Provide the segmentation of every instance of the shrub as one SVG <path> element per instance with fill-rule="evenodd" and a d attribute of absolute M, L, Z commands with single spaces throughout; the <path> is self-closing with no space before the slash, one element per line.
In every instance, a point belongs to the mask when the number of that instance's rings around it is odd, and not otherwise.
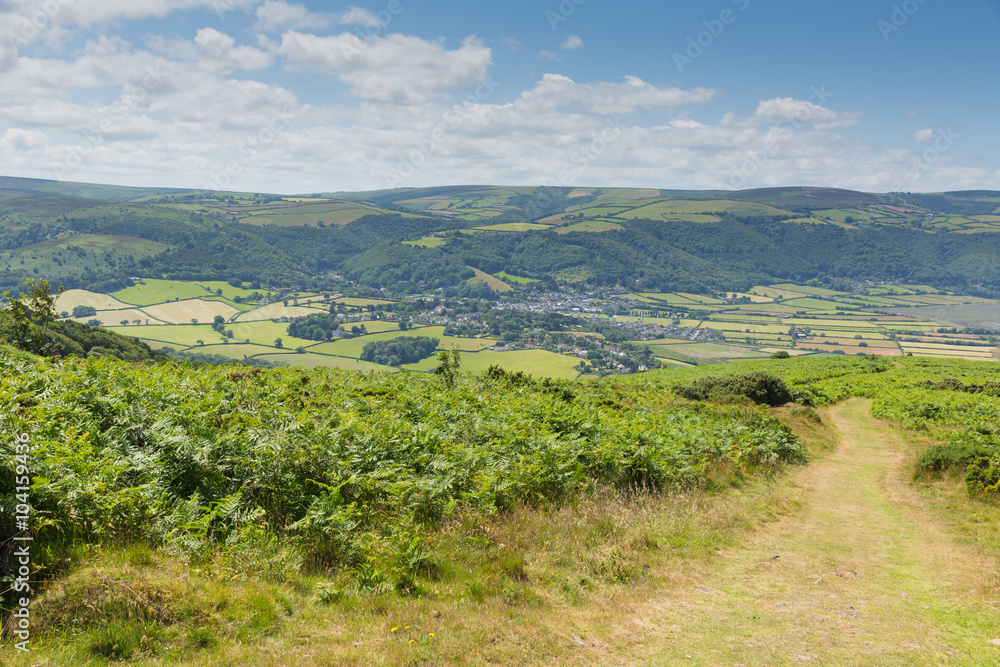
<path fill-rule="evenodd" d="M 989 459 L 1000 453 L 1000 443 L 989 433 L 983 433 L 979 430 L 971 429 L 953 438 L 950 442 L 929 448 L 917 461 L 917 470 L 927 472 L 941 472 L 954 468 L 964 470 L 981 458 Z"/>
<path fill-rule="evenodd" d="M 692 385 L 679 387 L 677 391 L 681 396 L 690 400 L 738 402 L 723 397 L 731 396 L 744 397 L 760 405 L 779 406 L 792 401 L 793 397 L 787 386 L 783 380 L 766 372 L 756 372 L 748 374 L 717 378 L 706 378 L 698 380 Z"/>

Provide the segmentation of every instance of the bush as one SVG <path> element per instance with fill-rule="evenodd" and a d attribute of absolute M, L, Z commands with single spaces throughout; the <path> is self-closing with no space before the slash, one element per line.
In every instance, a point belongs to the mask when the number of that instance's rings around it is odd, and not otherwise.
<path fill-rule="evenodd" d="M 706 378 L 696 381 L 693 385 L 678 387 L 677 391 L 679 395 L 690 400 L 735 402 L 731 399 L 723 399 L 723 397 L 744 397 L 758 404 L 772 406 L 779 406 L 793 401 L 793 396 L 783 380 L 766 372 L 756 372 L 749 374 L 718 378 Z"/>
<path fill-rule="evenodd" d="M 927 472 L 941 472 L 954 468 L 964 470 L 981 458 L 989 459 L 1000 453 L 1000 443 L 990 434 L 971 429 L 953 438 L 950 442 L 929 448 L 917 461 L 917 470 Z"/>
<path fill-rule="evenodd" d="M 1000 455 L 996 455 L 992 458 L 982 457 L 977 459 L 970 464 L 965 479 L 969 495 L 983 495 L 993 497 L 1000 497 Z"/>
<path fill-rule="evenodd" d="M 771 357 L 773 359 L 787 359 L 791 357 L 788 351 L 781 350 L 772 354 Z"/>

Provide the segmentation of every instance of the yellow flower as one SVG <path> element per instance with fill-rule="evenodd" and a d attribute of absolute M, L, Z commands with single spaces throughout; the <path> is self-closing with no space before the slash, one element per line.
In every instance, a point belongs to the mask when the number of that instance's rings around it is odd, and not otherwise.
<path fill-rule="evenodd" d="M 428 633 L 428 636 L 433 637 L 435 636 L 435 633 L 431 632 L 432 633 Z"/>
<path fill-rule="evenodd" d="M 408 644 L 412 644 L 416 641 L 411 639 L 408 643 Z"/>
<path fill-rule="evenodd" d="M 398 630 L 400 626 L 396 626 L 391 629 L 392 634 L 393 633 L 394 633 Z"/>
<path fill-rule="evenodd" d="M 410 626 L 408 625 L 403 629 L 410 629 Z"/>

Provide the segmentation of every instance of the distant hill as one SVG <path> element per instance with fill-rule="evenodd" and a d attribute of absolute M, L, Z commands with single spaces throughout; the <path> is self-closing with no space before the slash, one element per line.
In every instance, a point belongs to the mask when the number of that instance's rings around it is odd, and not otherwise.
<path fill-rule="evenodd" d="M 344 281 L 397 293 L 424 293 L 441 289 L 454 296 L 491 294 L 492 276 L 503 273 L 522 289 L 549 289 L 555 283 L 701 292 L 821 277 L 911 281 L 960 290 L 974 286 L 1000 292 L 1000 193 L 992 191 L 875 194 L 820 187 L 781 187 L 733 192 L 591 187 L 572 188 L 460 186 L 286 196 L 268 194 L 125 187 L 0 177 L 0 286 L 9 288 L 34 275 L 65 285 L 106 292 L 127 285 L 131 277 L 237 281 L 338 288 Z"/>

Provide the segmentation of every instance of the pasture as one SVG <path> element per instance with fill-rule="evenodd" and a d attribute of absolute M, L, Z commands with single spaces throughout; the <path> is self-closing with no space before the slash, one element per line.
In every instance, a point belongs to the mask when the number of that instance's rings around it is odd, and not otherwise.
<path fill-rule="evenodd" d="M 145 279 L 139 283 L 111 294 L 111 296 L 126 303 L 141 306 L 146 306 L 179 300 L 196 298 L 208 296 L 213 292 L 193 282 L 152 279 Z"/>
<path fill-rule="evenodd" d="M 190 299 L 188 300 L 146 306 L 142 309 L 152 317 L 168 323 L 183 324 L 197 320 L 197 323 L 206 322 L 211 323 L 216 316 L 221 316 L 227 321 L 242 312 L 223 301 L 209 301 L 201 299 Z"/>

